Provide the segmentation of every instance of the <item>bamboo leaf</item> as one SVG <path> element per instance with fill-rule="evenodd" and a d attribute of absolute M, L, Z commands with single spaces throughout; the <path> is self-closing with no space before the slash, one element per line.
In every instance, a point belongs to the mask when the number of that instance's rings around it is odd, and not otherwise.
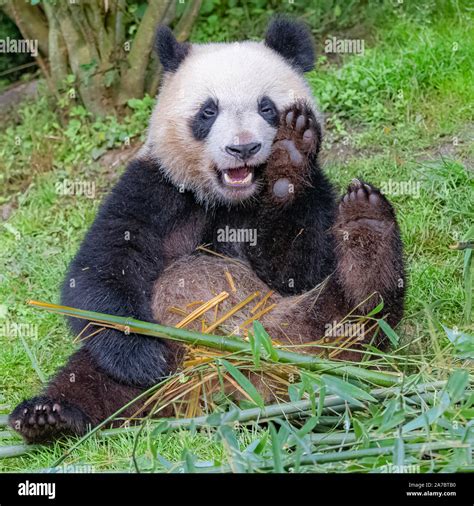
<path fill-rule="evenodd" d="M 446 391 L 448 392 L 451 402 L 454 403 L 458 402 L 462 398 L 467 387 L 469 383 L 469 374 L 467 370 L 463 369 L 458 369 L 454 371 L 450 377 L 446 386 Z"/>
<path fill-rule="evenodd" d="M 364 447 L 368 447 L 369 445 L 370 439 L 366 429 L 363 423 L 361 422 L 356 418 L 352 418 L 352 425 L 354 429 L 354 433 L 357 439 L 362 441 Z"/>
<path fill-rule="evenodd" d="M 461 358 L 470 359 L 474 359 L 474 336 L 461 332 L 456 329 L 450 329 L 442 324 L 442 326 L 446 333 L 449 340 L 454 346 L 456 355 Z"/>
<path fill-rule="evenodd" d="M 371 317 L 383 310 L 384 304 L 383 299 L 378 305 L 367 314 L 367 317 Z"/>
<path fill-rule="evenodd" d="M 274 472 L 279 473 L 283 473 L 284 469 L 282 461 L 281 449 L 279 445 L 279 439 L 274 424 L 270 422 L 269 427 L 272 445 L 273 462 Z"/>
<path fill-rule="evenodd" d="M 382 319 L 378 319 L 377 322 L 379 326 L 386 336 L 387 336 L 391 343 L 394 347 L 398 346 L 399 341 L 399 337 L 389 324 L 384 320 Z"/>
<path fill-rule="evenodd" d="M 468 325 L 471 321 L 472 303 L 472 277 L 473 255 L 473 250 L 469 248 L 465 250 L 464 255 L 463 276 L 465 297 L 464 312 L 465 320 Z M 464 239 L 468 240 L 474 236 L 474 225 L 472 225 Z"/>
<path fill-rule="evenodd" d="M 21 334 L 19 334 L 19 337 L 26 352 L 29 358 L 33 368 L 38 376 L 38 377 L 42 383 L 46 383 L 46 378 L 39 365 L 34 354 Z"/>
<path fill-rule="evenodd" d="M 260 322 L 254 320 L 253 324 L 254 332 L 257 343 L 262 346 L 265 351 L 266 351 L 267 355 L 271 360 L 278 361 L 278 354 L 277 354 L 270 337 Z"/>
<path fill-rule="evenodd" d="M 348 401 L 352 402 L 361 407 L 365 405 L 358 400 L 360 399 L 368 401 L 375 401 L 374 397 L 364 390 L 346 381 L 323 374 L 321 377 L 325 383 L 329 391 Z"/>
<path fill-rule="evenodd" d="M 254 402 L 258 406 L 263 409 L 264 407 L 264 401 L 255 387 L 237 368 L 225 359 L 221 359 L 220 362 L 237 382 Z"/>
<path fill-rule="evenodd" d="M 438 405 L 431 408 L 403 426 L 402 431 L 403 434 L 412 431 L 421 427 L 425 427 L 427 431 L 430 425 L 435 422 L 438 418 L 442 416 L 450 404 L 450 400 L 449 396 L 445 391 L 441 396 L 440 402 Z"/>
<path fill-rule="evenodd" d="M 253 360 L 255 367 L 259 368 L 260 366 L 260 347 L 257 341 L 257 339 L 250 331 L 248 334 L 249 341 L 251 348 Z"/>

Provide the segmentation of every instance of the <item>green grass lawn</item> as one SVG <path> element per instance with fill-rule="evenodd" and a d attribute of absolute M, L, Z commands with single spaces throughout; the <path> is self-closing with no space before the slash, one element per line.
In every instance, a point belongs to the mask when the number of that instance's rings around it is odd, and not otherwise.
<path fill-rule="evenodd" d="M 308 75 L 313 91 L 326 115 L 325 170 L 342 191 L 353 177 L 360 177 L 385 190 L 396 209 L 405 246 L 409 282 L 405 317 L 397 331 L 406 369 L 432 379 L 446 379 L 454 368 L 467 368 L 473 374 L 472 363 L 457 356 L 444 328 L 474 334 L 470 311 L 468 275 L 463 277 L 463 265 L 470 253 L 448 249 L 451 243 L 474 237 L 474 194 L 472 130 L 474 125 L 472 63 L 474 59 L 473 15 L 459 2 L 446 2 L 445 10 L 435 9 L 426 13 L 394 13 L 373 27 L 363 55 L 347 55 L 340 62 L 320 56 L 318 68 Z M 134 103 L 134 114 L 121 124 L 113 118 L 93 122 L 81 107 L 73 108 L 68 124 L 63 127 L 44 97 L 19 109 L 0 132 L 1 204 L 14 206 L 10 217 L 0 227 L 0 413 L 7 413 L 22 399 L 33 394 L 75 348 L 63 318 L 26 307 L 27 298 L 58 303 L 58 289 L 67 267 L 96 212 L 101 198 L 110 188 L 117 175 L 93 160 L 108 148 L 122 145 L 128 136 L 138 142 L 152 104 L 150 98 Z M 150 438 L 141 438 L 135 451 L 145 465 L 154 451 L 164 457 L 157 469 L 166 468 L 166 463 L 182 460 L 184 449 L 203 461 L 225 461 L 226 438 L 217 439 L 204 432 L 180 431 L 153 436 L 154 446 L 150 448 Z M 94 470 L 132 469 L 133 433 L 103 439 L 91 437 L 70 454 L 64 463 L 79 466 L 93 466 Z M 49 467 L 75 442 L 71 439 L 14 458 L 0 459 L 0 471 L 37 470 Z M 386 460 L 368 457 L 353 463 L 314 465 L 312 470 L 371 470 L 379 468 Z M 95 197 L 58 195 L 57 184 L 64 180 L 94 183 Z M 473 417 L 473 394 L 464 411 L 453 409 L 449 418 L 465 425 Z M 470 467 L 454 450 L 440 456 L 439 469 L 459 461 L 459 468 Z M 238 444 L 249 444 L 263 433 L 261 429 L 245 429 L 238 433 Z M 20 444 L 20 440 L 0 428 L 0 446 Z M 351 420 L 355 430 L 361 432 L 367 419 Z M 12 323 L 24 326 L 20 338 L 11 327 Z M 396 359 L 386 361 L 398 367 Z M 422 471 L 433 470 L 426 464 Z"/>

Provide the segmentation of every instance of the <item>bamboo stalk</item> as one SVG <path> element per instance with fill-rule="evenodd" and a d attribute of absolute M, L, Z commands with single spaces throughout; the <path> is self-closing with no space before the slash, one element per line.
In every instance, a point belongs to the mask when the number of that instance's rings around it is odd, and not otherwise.
<path fill-rule="evenodd" d="M 0 415 L 0 427 L 7 426 L 8 424 L 8 415 Z"/>
<path fill-rule="evenodd" d="M 0 458 L 7 458 L 20 456 L 30 452 L 38 447 L 35 445 L 29 445 L 19 444 L 21 445 L 16 445 L 0 447 Z"/>
<path fill-rule="evenodd" d="M 310 454 L 305 456 L 299 461 L 299 465 L 308 465 L 323 464 L 342 461 L 359 459 L 367 457 L 391 454 L 394 452 L 394 445 L 389 446 L 352 450 L 336 451 L 334 452 Z M 424 453 L 446 449 L 461 448 L 468 448 L 469 444 L 464 444 L 457 441 L 442 441 L 444 442 L 418 443 L 406 444 L 403 450 L 407 453 Z M 231 471 L 230 466 L 210 467 L 201 467 L 196 465 L 196 472 L 226 473 Z M 269 459 L 269 463 L 258 468 L 260 471 L 271 470 L 275 467 Z M 293 467 L 296 463 L 292 460 L 288 459 L 282 464 L 285 469 Z"/>
<path fill-rule="evenodd" d="M 257 407 L 239 411 L 234 421 L 242 424 L 255 421 L 264 421 L 277 416 L 291 417 L 293 415 L 307 415 L 312 409 L 312 404 L 311 400 L 301 400 L 295 402 L 269 405 L 262 409 Z M 156 423 L 168 422 L 168 430 L 205 427 L 209 425 L 208 420 L 208 415 L 198 416 L 200 417 L 176 419 L 162 419 Z M 327 416 L 341 408 L 360 409 L 364 407 L 344 400 L 336 395 L 325 396 L 322 413 L 326 416 L 325 422 L 330 421 Z M 435 396 L 429 393 L 430 390 L 435 390 L 445 385 L 446 381 L 440 381 L 427 384 L 418 385 L 414 391 L 407 395 L 407 397 L 415 397 L 426 396 L 425 400 L 432 400 Z M 380 400 L 401 393 L 399 388 L 382 388 L 380 389 L 373 389 L 370 393 L 375 399 Z M 122 433 L 120 429 L 107 429 L 100 433 L 106 437 Z M 124 430 L 134 432 L 138 431 L 141 427 L 130 427 Z M 323 423 L 322 416 L 319 421 Z M 340 419 L 339 415 L 336 418 Z"/>
<path fill-rule="evenodd" d="M 115 324 L 117 329 L 151 336 L 171 339 L 183 342 L 195 346 L 203 346 L 231 353 L 243 352 L 251 354 L 250 344 L 244 341 L 226 336 L 219 336 L 211 334 L 203 334 L 183 329 L 178 329 L 174 327 L 166 327 L 160 324 L 145 322 L 129 318 L 82 310 L 69 307 L 34 301 L 28 301 L 29 305 L 52 312 L 106 324 Z M 313 371 L 323 371 L 328 374 L 366 381 L 381 386 L 390 386 L 401 384 L 403 374 L 374 371 L 342 362 L 332 361 L 311 355 L 305 355 L 276 348 L 275 353 L 280 363 L 291 364 Z M 216 326 L 217 321 L 212 325 Z"/>
<path fill-rule="evenodd" d="M 349 460 L 353 460 L 373 456 L 392 454 L 394 450 L 394 445 L 381 447 L 352 450 L 340 451 L 323 454 L 324 453 L 317 453 L 303 457 L 300 462 L 301 465 L 312 464 L 316 463 L 319 464 Z M 405 453 L 415 453 L 417 452 L 424 453 L 437 450 L 459 448 L 468 448 L 469 444 L 464 444 L 457 441 L 442 441 L 444 442 L 424 443 L 415 443 L 403 445 Z M 288 462 L 283 465 L 290 468 L 294 462 Z"/>

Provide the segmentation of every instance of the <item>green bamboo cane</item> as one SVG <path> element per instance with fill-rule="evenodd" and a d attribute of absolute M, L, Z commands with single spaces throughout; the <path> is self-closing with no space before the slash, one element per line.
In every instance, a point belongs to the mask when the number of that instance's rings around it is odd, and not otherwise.
<path fill-rule="evenodd" d="M 21 444 L 19 445 L 15 445 L 0 447 L 0 459 L 4 458 L 17 457 L 29 453 L 38 447 L 34 445 L 27 445 Z"/>
<path fill-rule="evenodd" d="M 8 415 L 0 415 L 0 427 L 3 427 L 8 425 Z"/>
<path fill-rule="evenodd" d="M 34 301 L 28 301 L 29 305 L 56 313 L 88 320 L 92 322 L 112 324 L 116 326 L 117 330 L 121 330 L 127 333 L 137 333 L 149 336 L 175 340 L 194 346 L 203 346 L 231 353 L 245 352 L 251 354 L 251 345 L 245 341 L 227 336 L 220 336 L 209 334 L 204 334 L 174 327 L 168 327 L 155 323 L 145 322 L 131 318 L 116 316 L 46 303 Z M 402 383 L 402 375 L 395 373 L 384 373 L 325 359 L 311 355 L 306 355 L 275 348 L 275 354 L 279 363 L 290 364 L 312 371 L 323 371 L 327 373 L 354 379 L 367 381 L 380 386 L 392 386 Z"/>
<path fill-rule="evenodd" d="M 311 400 L 301 400 L 299 401 L 269 405 L 262 409 L 258 407 L 238 411 L 232 422 L 237 422 L 243 424 L 256 421 L 265 421 L 274 417 L 279 416 L 289 417 L 296 414 L 307 415 L 312 409 L 312 404 Z M 162 423 L 167 423 L 167 430 L 194 428 L 209 426 L 208 415 L 204 415 L 198 417 L 178 419 L 161 419 L 160 421 L 152 422 L 150 426 L 155 426 Z M 344 400 L 340 397 L 336 395 L 331 395 L 324 398 L 322 414 L 327 416 L 341 409 L 362 409 L 366 406 L 362 406 Z M 406 395 L 411 398 L 412 397 L 421 398 L 427 402 L 433 400 L 435 396 L 428 391 L 435 390 L 446 385 L 446 381 L 438 381 L 436 382 L 418 385 L 414 390 Z M 369 392 L 375 399 L 380 400 L 399 394 L 400 388 L 381 388 L 374 389 Z M 130 427 L 125 429 L 120 428 L 114 429 L 107 429 L 100 432 L 102 436 L 107 437 L 125 433 L 135 432 L 139 430 L 139 427 Z M 225 416 L 226 412 L 221 415 Z"/>
<path fill-rule="evenodd" d="M 327 453 L 317 453 L 301 458 L 300 465 L 309 465 L 314 463 L 321 464 L 363 458 L 373 456 L 378 456 L 392 454 L 394 450 L 394 445 L 384 447 L 342 451 Z M 468 448 L 469 445 L 460 443 L 459 441 L 444 441 L 442 442 L 405 444 L 404 449 L 406 453 L 410 453 L 435 451 L 444 449 L 463 448 Z M 292 462 L 285 463 L 286 468 L 291 467 Z"/>

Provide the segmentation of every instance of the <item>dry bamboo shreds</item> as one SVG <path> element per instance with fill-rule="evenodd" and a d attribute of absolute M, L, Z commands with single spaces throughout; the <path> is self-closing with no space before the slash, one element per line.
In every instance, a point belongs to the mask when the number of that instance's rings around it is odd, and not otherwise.
<path fill-rule="evenodd" d="M 253 314 L 261 307 L 263 306 L 264 307 L 269 298 L 273 295 L 274 291 L 271 290 L 251 309 L 250 313 Z"/>
<path fill-rule="evenodd" d="M 199 301 L 194 301 L 187 304 L 186 307 L 188 309 L 189 309 L 194 306 L 199 305 L 201 305 L 205 303 L 207 301 L 201 300 L 197 300 Z"/>
<path fill-rule="evenodd" d="M 199 318 L 206 312 L 222 301 L 226 299 L 229 295 L 225 290 L 218 295 L 197 308 L 186 317 L 175 325 L 176 328 L 182 328 L 196 319 Z"/>
<path fill-rule="evenodd" d="M 276 304 L 273 304 L 267 307 L 268 308 L 263 309 L 245 321 L 240 325 L 240 329 L 248 325 L 254 321 L 258 319 L 265 314 L 269 312 L 275 307 L 276 307 Z"/>
<path fill-rule="evenodd" d="M 178 307 L 172 306 L 167 309 L 168 312 L 180 315 L 181 316 L 186 316 L 188 313 L 184 310 Z"/>
<path fill-rule="evenodd" d="M 235 293 L 237 292 L 233 278 L 230 272 L 229 271 L 225 271 L 225 276 L 232 292 Z"/>
<path fill-rule="evenodd" d="M 250 302 L 256 298 L 261 293 L 257 291 L 252 294 L 243 301 L 239 303 L 232 308 L 226 313 L 222 316 L 210 326 L 207 328 L 206 333 L 210 333 L 223 323 L 229 318 L 236 313 Z"/>
<path fill-rule="evenodd" d="M 90 338 L 99 333 L 103 331 L 104 329 L 103 327 L 99 328 L 90 334 L 86 335 L 83 335 L 89 327 L 93 327 L 93 323 L 88 323 L 81 331 L 73 340 L 73 343 L 76 344 Z"/>

